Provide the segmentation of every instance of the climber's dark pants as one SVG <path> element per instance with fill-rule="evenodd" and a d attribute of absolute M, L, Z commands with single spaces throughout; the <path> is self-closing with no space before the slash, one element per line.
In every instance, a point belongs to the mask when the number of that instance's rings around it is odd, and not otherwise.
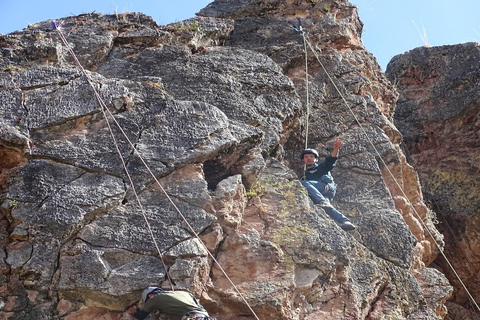
<path fill-rule="evenodd" d="M 345 216 L 333 207 L 330 202 L 333 198 L 335 196 L 336 190 L 335 184 L 333 182 L 328 184 L 321 181 L 309 180 L 301 180 L 302 185 L 305 187 L 308 193 L 314 204 L 318 205 L 324 209 L 325 211 L 331 218 L 340 223 L 349 220 Z"/>

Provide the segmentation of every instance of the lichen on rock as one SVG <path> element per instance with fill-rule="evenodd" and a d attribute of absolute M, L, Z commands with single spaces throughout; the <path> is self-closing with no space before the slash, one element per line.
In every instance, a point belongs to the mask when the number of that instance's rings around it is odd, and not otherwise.
<path fill-rule="evenodd" d="M 0 286 L 4 302 L 0 315 L 6 319 L 33 318 L 71 319 L 102 318 L 130 319 L 143 288 L 150 285 L 170 287 L 166 269 L 176 289 L 193 291 L 212 315 L 222 319 L 254 318 L 248 306 L 261 318 L 308 319 L 436 319 L 443 315 L 449 288 L 441 273 L 430 273 L 424 269 L 437 256 L 423 227 L 410 210 L 389 173 L 398 179 L 424 220 L 430 221 L 414 169 L 408 166 L 400 146 L 401 136 L 391 120 L 397 94 L 361 42 L 361 25 L 356 8 L 346 1 L 309 2 L 216 0 L 200 12 L 198 17 L 164 27 L 140 12 L 118 15 L 86 14 L 62 19 L 62 30 L 108 110 L 106 119 L 101 105 L 47 20 L 15 33 L 15 43 L 0 41 L 0 111 L 2 115 L 0 134 L 0 160 L 2 248 Z M 325 157 L 336 136 L 343 136 L 345 143 L 334 174 L 339 187 L 335 205 L 359 227 L 347 234 L 322 209 L 315 207 L 298 180 L 303 167 L 298 158 L 306 140 Z M 311 107 L 309 136 L 305 137 L 305 69 L 302 37 L 289 27 L 288 21 L 300 16 L 319 57 L 337 83 L 333 87 L 312 53 L 308 54 Z M 427 282 L 430 277 L 439 280 L 441 291 Z M 342 91 L 351 108 L 346 108 L 336 86 Z M 133 181 L 127 179 L 123 162 Z"/>

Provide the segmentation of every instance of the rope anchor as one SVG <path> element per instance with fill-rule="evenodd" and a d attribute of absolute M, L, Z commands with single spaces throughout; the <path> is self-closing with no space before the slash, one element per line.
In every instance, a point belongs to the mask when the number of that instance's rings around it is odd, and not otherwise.
<path fill-rule="evenodd" d="M 292 29 L 301 35 L 303 35 L 303 29 L 301 23 L 301 19 L 299 18 L 297 18 L 297 24 L 294 23 L 290 21 L 287 22 L 291 25 Z"/>

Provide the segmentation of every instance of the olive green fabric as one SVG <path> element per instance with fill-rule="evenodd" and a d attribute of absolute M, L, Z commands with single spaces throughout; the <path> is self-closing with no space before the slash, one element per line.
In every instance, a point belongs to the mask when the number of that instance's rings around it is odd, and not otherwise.
<path fill-rule="evenodd" d="M 193 310 L 206 311 L 202 306 L 198 304 L 192 294 L 188 292 L 184 291 L 168 291 L 157 294 L 153 298 L 148 299 L 143 308 L 145 312 L 151 313 L 157 310 L 168 316 L 173 320 L 180 320 L 188 312 Z"/>

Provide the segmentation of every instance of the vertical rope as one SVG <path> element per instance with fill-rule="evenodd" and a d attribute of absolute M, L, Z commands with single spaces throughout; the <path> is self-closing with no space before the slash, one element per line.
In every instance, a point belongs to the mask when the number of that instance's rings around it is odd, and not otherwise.
<path fill-rule="evenodd" d="M 300 33 L 302 34 L 304 44 L 305 62 L 305 77 L 306 99 L 306 109 L 305 130 L 305 142 L 304 149 L 308 149 L 309 124 L 310 111 L 309 92 L 309 84 L 308 63 L 308 55 L 307 40 L 304 32 Z M 301 179 L 306 179 L 306 174 L 307 166 L 305 162 L 304 164 L 304 169 L 303 178 Z"/>
<path fill-rule="evenodd" d="M 415 213 L 418 219 L 421 223 L 439 250 L 439 251 L 447 263 L 466 292 L 468 296 L 472 301 L 478 310 L 480 311 L 480 307 L 475 300 L 460 277 L 456 270 L 446 256 L 443 250 L 436 240 L 434 236 L 428 227 L 423 220 L 420 215 L 411 202 L 403 189 L 383 159 L 380 153 L 375 146 L 373 142 L 360 122 L 358 118 L 353 111 L 340 90 L 319 58 L 317 53 L 313 47 L 307 39 L 307 44 L 312 51 L 321 67 L 336 90 L 349 111 L 352 115 L 361 130 L 369 143 L 372 147 L 394 182 Z"/>
<path fill-rule="evenodd" d="M 309 85 L 308 62 L 308 58 L 307 43 L 305 35 L 305 33 L 301 33 L 304 41 L 305 63 L 305 76 L 306 98 L 306 106 L 305 135 L 305 149 L 309 148 L 308 147 L 309 125 L 310 108 L 309 95 Z"/>

